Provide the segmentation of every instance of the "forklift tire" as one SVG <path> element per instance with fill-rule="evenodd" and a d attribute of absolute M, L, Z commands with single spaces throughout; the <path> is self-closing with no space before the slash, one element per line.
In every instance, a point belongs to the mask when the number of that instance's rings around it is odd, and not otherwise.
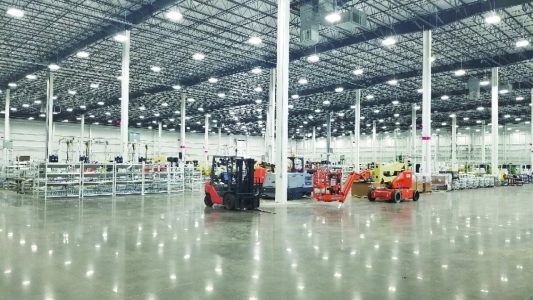
<path fill-rule="evenodd" d="M 396 203 L 399 203 L 400 202 L 402 197 L 401 198 L 401 194 L 400 190 L 395 190 L 392 195 L 392 199 L 390 199 Z"/>
<path fill-rule="evenodd" d="M 229 210 L 235 210 L 236 201 L 236 197 L 235 194 L 231 193 L 226 193 L 224 196 L 223 201 L 224 207 Z"/>
<path fill-rule="evenodd" d="M 414 201 L 418 201 L 419 199 L 420 194 L 419 193 L 418 191 L 414 191 L 413 193 L 413 197 L 412 200 Z"/>
<path fill-rule="evenodd" d="M 204 202 L 207 207 L 212 207 L 213 205 L 213 201 L 212 203 L 211 197 L 207 192 L 204 198 Z"/>
<path fill-rule="evenodd" d="M 376 199 L 372 197 L 372 192 L 373 194 L 374 188 L 373 190 L 372 188 L 368 190 L 367 196 L 369 201 L 374 202 L 375 200 Z"/>

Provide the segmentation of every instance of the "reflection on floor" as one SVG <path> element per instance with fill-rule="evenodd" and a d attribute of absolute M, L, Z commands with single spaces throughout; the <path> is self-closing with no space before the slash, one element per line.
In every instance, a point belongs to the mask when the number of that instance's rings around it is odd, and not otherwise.
<path fill-rule="evenodd" d="M 9 192 L 0 192 L 0 294 L 2 299 L 339 299 L 523 299 L 531 296 L 533 272 L 533 185 L 423 195 L 418 203 L 408 202 L 397 204 L 382 202 L 370 203 L 364 199 L 349 199 L 342 207 L 335 203 L 317 203 L 310 200 L 292 201 L 286 206 L 276 206 L 270 201 L 263 201 L 263 209 L 276 213 L 238 212 L 204 208 L 202 194 L 136 196 L 77 201 L 41 201 Z"/>

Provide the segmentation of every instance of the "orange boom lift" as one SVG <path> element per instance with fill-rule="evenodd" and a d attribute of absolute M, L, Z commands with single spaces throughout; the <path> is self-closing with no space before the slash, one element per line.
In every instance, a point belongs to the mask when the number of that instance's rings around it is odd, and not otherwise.
<path fill-rule="evenodd" d="M 328 202 L 338 201 L 342 203 L 346 200 L 348 194 L 354 181 L 366 180 L 371 177 L 371 173 L 368 169 L 362 172 L 350 172 L 345 183 L 342 183 L 342 169 L 324 168 L 318 168 L 314 174 L 313 172 L 313 191 L 312 196 L 314 200 Z"/>

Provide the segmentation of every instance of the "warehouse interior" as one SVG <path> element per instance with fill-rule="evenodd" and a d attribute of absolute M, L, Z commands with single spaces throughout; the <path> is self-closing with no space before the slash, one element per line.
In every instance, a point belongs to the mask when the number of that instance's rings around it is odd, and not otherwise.
<path fill-rule="evenodd" d="M 533 64 L 533 2 L 521 0 L 276 0 L 120 0 L 0 0 L 0 119 L 1 154 L 0 163 L 0 299 L 331 299 L 531 299 L 530 279 L 533 274 Z"/>

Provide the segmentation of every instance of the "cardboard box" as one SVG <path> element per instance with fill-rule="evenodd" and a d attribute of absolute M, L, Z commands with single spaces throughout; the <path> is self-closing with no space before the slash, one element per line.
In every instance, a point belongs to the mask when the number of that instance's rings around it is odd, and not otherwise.
<path fill-rule="evenodd" d="M 371 185 L 371 183 L 358 182 L 354 182 L 352 185 L 351 190 L 351 194 L 352 196 L 361 197 L 366 197 L 369 189 Z"/>
<path fill-rule="evenodd" d="M 432 183 L 430 182 L 426 183 L 423 183 L 423 192 L 426 193 L 432 192 Z"/>

